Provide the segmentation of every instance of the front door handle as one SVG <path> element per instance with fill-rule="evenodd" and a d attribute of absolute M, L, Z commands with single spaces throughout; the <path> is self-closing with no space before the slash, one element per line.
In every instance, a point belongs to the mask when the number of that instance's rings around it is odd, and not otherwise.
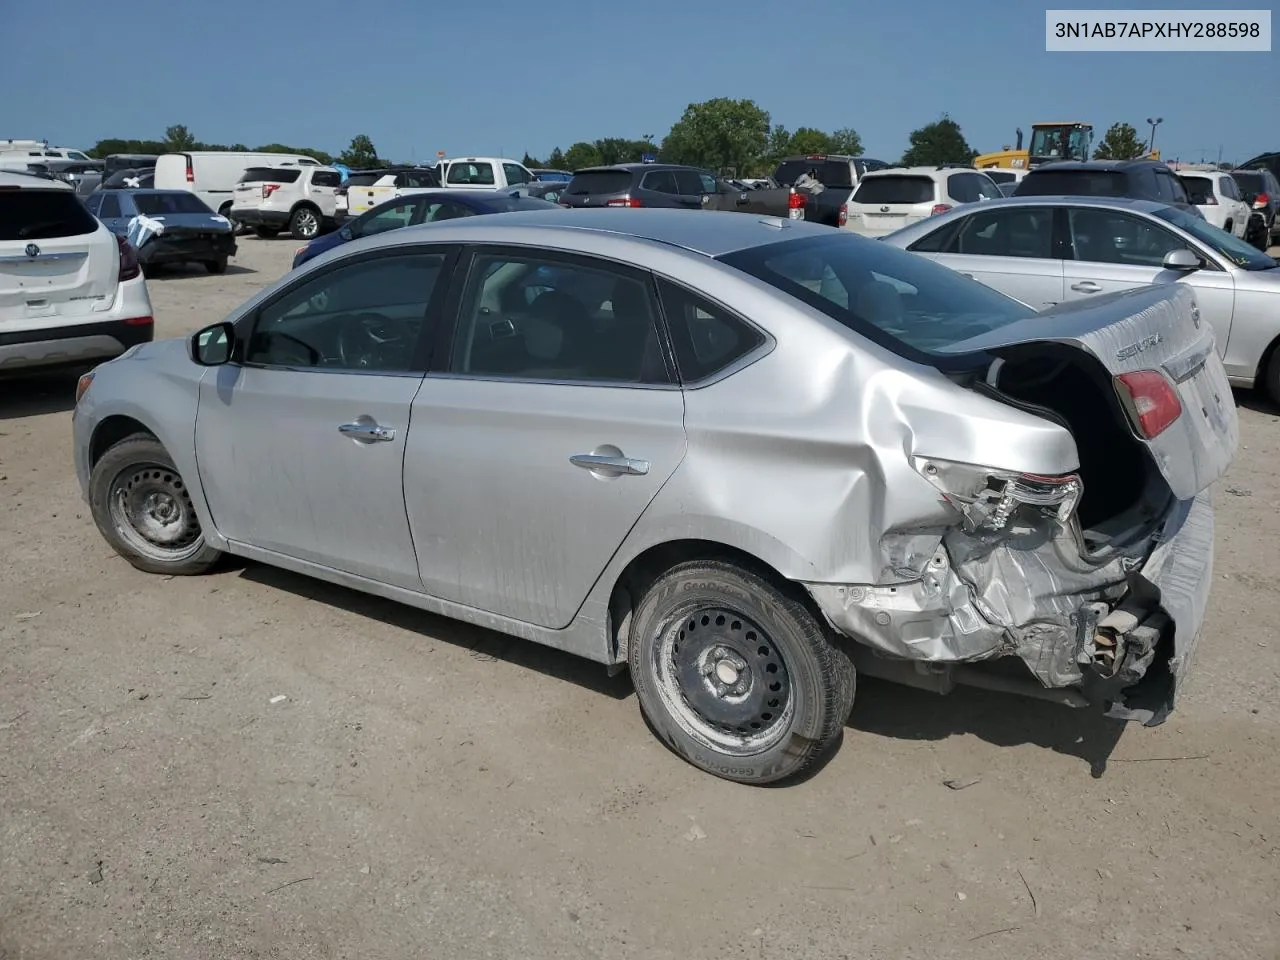
<path fill-rule="evenodd" d="M 1083 293 L 1095 293 L 1103 289 L 1100 285 L 1092 281 L 1082 281 L 1071 285 L 1071 290 Z"/>
<path fill-rule="evenodd" d="M 392 428 L 385 427 L 369 421 L 356 421 L 339 425 L 338 430 L 341 434 L 349 436 L 360 442 L 366 443 L 394 441 L 397 432 Z"/>
<path fill-rule="evenodd" d="M 570 456 L 569 461 L 576 466 L 617 476 L 625 475 L 636 476 L 642 476 L 648 473 L 650 465 L 648 461 L 628 458 L 623 456 L 612 456 L 592 454 L 578 454 Z"/>

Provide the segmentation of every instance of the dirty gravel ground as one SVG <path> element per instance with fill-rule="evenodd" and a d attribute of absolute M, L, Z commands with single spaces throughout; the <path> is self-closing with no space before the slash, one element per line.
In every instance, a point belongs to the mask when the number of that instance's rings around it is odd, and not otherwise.
<path fill-rule="evenodd" d="M 786 789 L 746 789 L 700 774 L 665 751 L 644 728 L 626 677 L 610 680 L 593 664 L 268 568 L 239 565 L 205 578 L 164 580 L 136 572 L 104 545 L 80 500 L 71 465 L 67 378 L 0 387 L 0 958 L 472 958 L 985 957 L 1280 957 L 1280 589 L 1280 416 L 1242 394 L 1242 452 L 1218 494 L 1218 559 L 1207 635 L 1179 712 L 1161 729 L 1123 728 L 1059 707 L 974 691 L 943 698 L 867 680 L 839 751 L 818 776 Z M 247 238 L 226 277 L 171 273 L 151 283 L 160 336 L 184 335 L 284 273 L 295 243 Z M 978 783 L 955 792 L 943 780 L 977 777 Z"/>

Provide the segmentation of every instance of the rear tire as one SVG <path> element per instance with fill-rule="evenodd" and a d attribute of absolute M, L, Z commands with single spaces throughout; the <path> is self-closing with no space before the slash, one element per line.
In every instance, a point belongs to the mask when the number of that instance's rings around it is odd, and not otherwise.
<path fill-rule="evenodd" d="M 1276 345 L 1271 348 L 1270 356 L 1256 385 L 1257 387 L 1273 405 L 1280 407 L 1280 345 Z"/>
<path fill-rule="evenodd" d="M 227 258 L 219 258 L 219 259 L 205 262 L 205 266 L 209 274 L 219 275 L 225 273 L 228 265 Z"/>
<path fill-rule="evenodd" d="M 290 217 L 289 228 L 293 239 L 300 241 L 310 241 L 320 235 L 322 220 L 320 213 L 314 208 L 307 206 L 300 206 L 294 210 Z"/>
<path fill-rule="evenodd" d="M 857 675 L 849 657 L 830 642 L 824 629 L 805 605 L 761 576 L 728 562 L 689 561 L 671 568 L 649 588 L 636 609 L 629 637 L 629 667 L 643 714 L 659 737 L 676 753 L 695 766 L 724 779 L 758 786 L 801 774 L 837 743 L 853 702 Z"/>
<path fill-rule="evenodd" d="M 261 239 L 273 239 L 277 237 L 280 232 L 278 228 L 258 226 L 253 228 L 255 235 Z"/>
<path fill-rule="evenodd" d="M 110 447 L 91 469 L 89 488 L 90 506 L 96 525 L 111 547 L 135 567 L 146 572 L 169 575 L 193 575 L 203 573 L 216 563 L 222 552 L 206 543 L 187 488 L 170 456 L 158 439 L 146 434 L 133 434 Z"/>

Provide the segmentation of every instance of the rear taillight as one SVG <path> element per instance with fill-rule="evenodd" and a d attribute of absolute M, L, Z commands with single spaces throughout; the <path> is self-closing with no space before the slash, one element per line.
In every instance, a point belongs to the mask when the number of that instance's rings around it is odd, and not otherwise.
<path fill-rule="evenodd" d="M 193 162 L 191 156 L 186 156 L 186 163 L 185 178 L 187 183 L 194 183 L 195 179 L 194 175 Z"/>
<path fill-rule="evenodd" d="M 607 200 L 606 206 L 611 207 L 639 208 L 643 206 L 641 199 L 631 197 Z"/>
<path fill-rule="evenodd" d="M 952 205 L 940 203 L 941 204 L 936 204 L 932 207 L 930 215 L 938 215 L 946 212 L 952 209 Z"/>
<path fill-rule="evenodd" d="M 272 193 L 279 189 L 279 184 L 262 184 L 262 198 L 266 199 L 270 197 Z"/>
<path fill-rule="evenodd" d="M 308 250 L 308 245 L 305 245 L 298 248 L 295 252 L 295 259 L 299 256 L 303 255 Z"/>
<path fill-rule="evenodd" d="M 124 319 L 122 322 L 126 325 L 131 326 L 149 326 L 154 324 L 154 318 L 149 315 L 145 316 L 141 316 Z"/>
<path fill-rule="evenodd" d="M 141 268 L 133 248 L 126 238 L 116 235 L 116 239 L 119 250 L 119 281 L 133 280 L 141 274 Z"/>
<path fill-rule="evenodd" d="M 962 514 L 968 531 L 1002 531 L 1016 524 L 1019 513 L 1028 508 L 1022 518 L 1049 517 L 1064 523 L 1070 519 L 1082 495 L 1082 483 L 1078 474 L 1042 475 L 1005 471 L 973 465 L 914 456 L 912 462 L 917 472 L 942 493 L 944 500 Z"/>
<path fill-rule="evenodd" d="M 790 219 L 796 220 L 804 218 L 806 203 L 806 195 L 793 190 L 788 196 L 788 215 Z"/>
<path fill-rule="evenodd" d="M 1255 198 L 1252 206 L 1256 209 L 1266 208 L 1270 201 L 1269 195 L 1265 193 L 1259 193 Z"/>
<path fill-rule="evenodd" d="M 1178 419 L 1182 412 L 1182 405 L 1175 387 L 1165 375 L 1155 370 L 1143 370 L 1116 376 L 1117 389 L 1135 427 L 1147 439 L 1154 439 Z"/>
<path fill-rule="evenodd" d="M 842 204 L 839 209 L 838 214 L 838 227 L 844 227 L 847 225 L 848 215 L 848 209 L 847 204 Z"/>

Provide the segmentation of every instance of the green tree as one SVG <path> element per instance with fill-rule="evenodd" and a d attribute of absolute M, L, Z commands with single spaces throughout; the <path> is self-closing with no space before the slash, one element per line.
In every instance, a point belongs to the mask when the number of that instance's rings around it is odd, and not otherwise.
<path fill-rule="evenodd" d="M 903 166 L 934 166 L 949 163 L 971 163 L 977 154 L 967 143 L 958 124 L 944 113 L 941 118 L 914 131 L 909 136 L 910 147 L 903 156 L 901 162 Z"/>
<path fill-rule="evenodd" d="M 1103 160 L 1127 160 L 1142 157 L 1146 152 L 1144 144 L 1138 140 L 1137 132 L 1134 127 L 1126 123 L 1116 123 L 1109 127 L 1093 153 L 1093 158 Z"/>
<path fill-rule="evenodd" d="M 653 145 L 650 141 L 619 138 L 606 138 L 595 140 L 594 145 L 601 158 L 601 162 L 605 164 L 630 163 L 639 162 L 644 153 L 653 150 Z"/>
<path fill-rule="evenodd" d="M 566 160 L 564 154 L 558 146 L 553 149 L 546 162 L 547 167 L 553 169 L 564 169 L 566 166 Z"/>
<path fill-rule="evenodd" d="M 800 127 L 791 135 L 788 152 L 792 154 L 823 154 L 831 152 L 829 135 L 824 132 L 815 128 Z"/>
<path fill-rule="evenodd" d="M 330 164 L 335 161 L 332 155 L 324 151 L 311 148 L 295 147 L 279 143 L 271 143 L 256 147 L 254 152 L 290 154 L 299 154 L 313 157 L 323 164 Z M 210 147 L 206 149 L 216 149 L 235 150 L 236 147 Z"/>
<path fill-rule="evenodd" d="M 563 154 L 563 161 L 566 168 L 570 170 L 576 170 L 587 167 L 600 165 L 603 161 L 599 150 L 594 143 L 582 142 L 576 142 Z"/>
<path fill-rule="evenodd" d="M 369 169 L 378 167 L 380 163 L 376 149 L 370 137 L 365 134 L 358 134 L 352 138 L 348 147 L 338 156 L 338 161 L 353 169 Z"/>
<path fill-rule="evenodd" d="M 88 151 L 90 155 L 101 159 L 113 154 L 142 154 L 157 155 L 168 152 L 167 145 L 161 141 L 114 138 L 108 138 L 98 142 Z"/>
<path fill-rule="evenodd" d="M 542 162 L 525 151 L 521 161 L 524 166 L 529 169 L 542 168 L 543 166 Z"/>
<path fill-rule="evenodd" d="M 715 98 L 704 102 L 690 104 L 662 142 L 661 155 L 664 160 L 709 168 L 721 173 L 742 174 L 761 165 L 769 149 L 771 136 L 770 115 L 752 100 L 744 99 Z"/>
<path fill-rule="evenodd" d="M 845 127 L 834 131 L 829 138 L 831 153 L 857 157 L 865 152 L 859 135 L 852 127 Z"/>
<path fill-rule="evenodd" d="M 185 125 L 178 124 L 167 127 L 164 134 L 164 142 L 167 152 L 182 152 L 192 150 L 197 147 L 198 141 Z"/>

